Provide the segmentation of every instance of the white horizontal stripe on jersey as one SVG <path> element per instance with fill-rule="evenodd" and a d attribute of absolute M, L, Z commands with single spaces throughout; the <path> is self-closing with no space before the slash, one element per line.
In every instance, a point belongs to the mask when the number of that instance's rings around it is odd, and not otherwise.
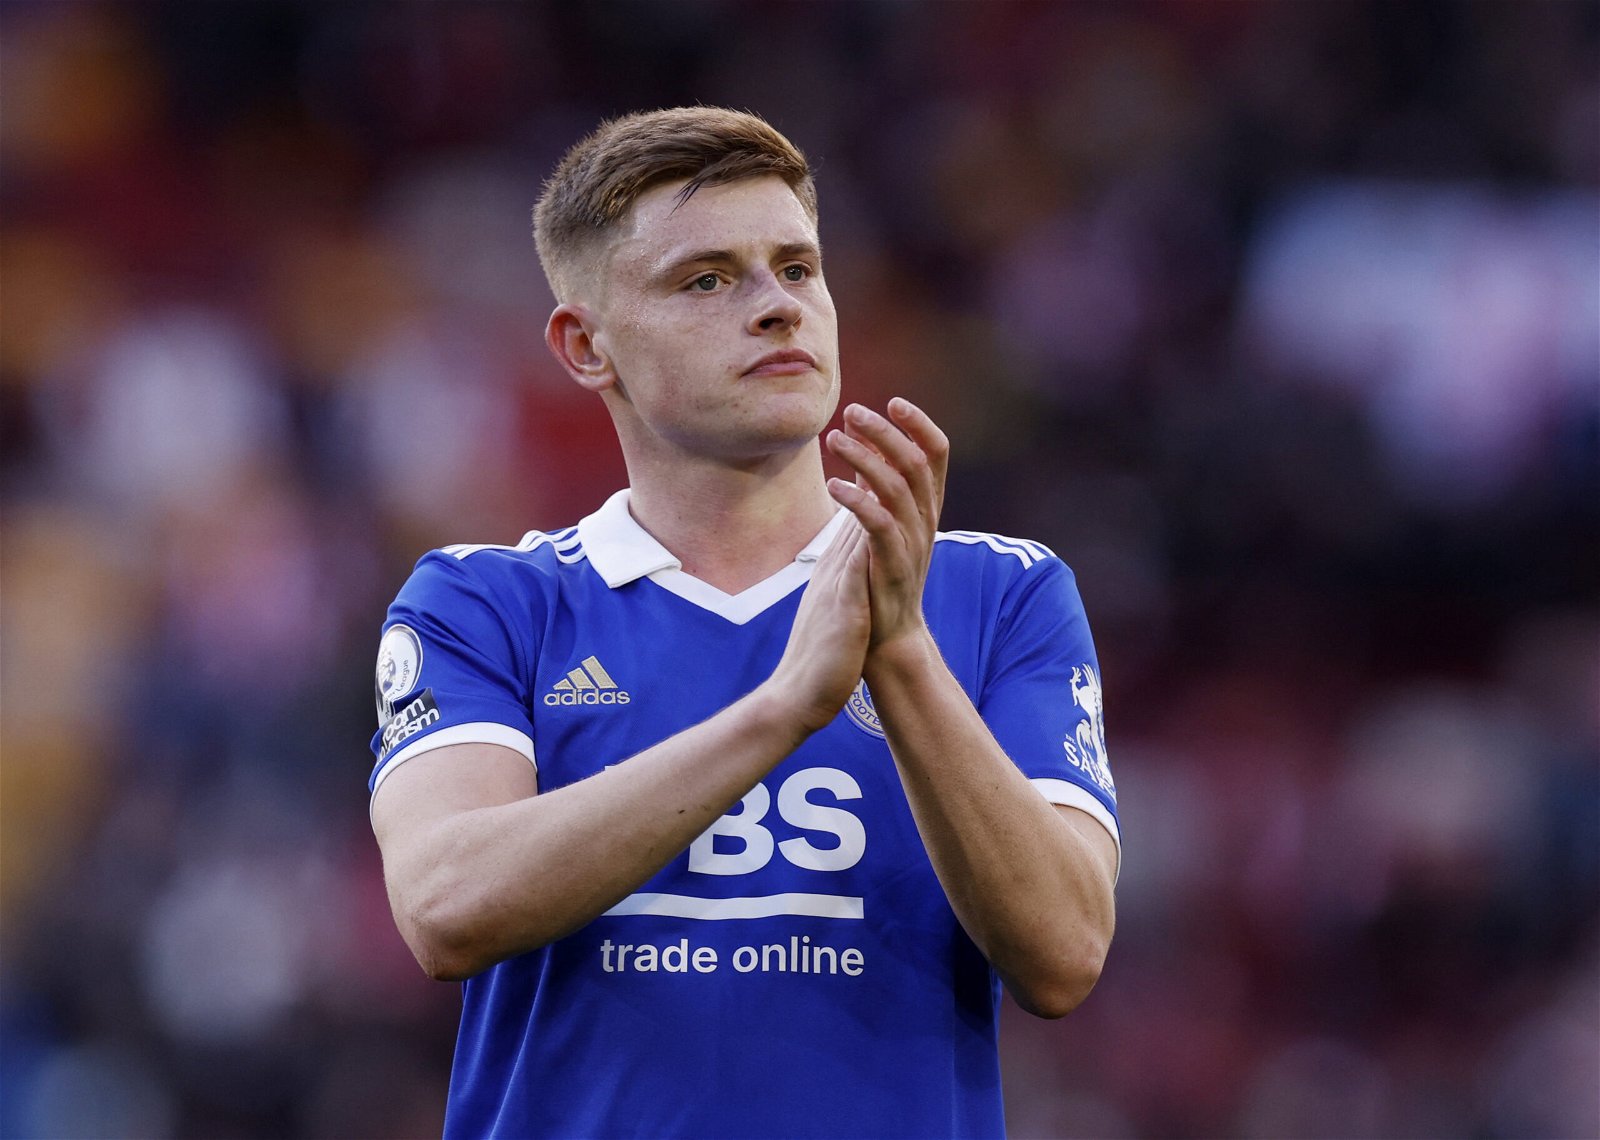
<path fill-rule="evenodd" d="M 857 897 L 802 893 L 787 893 L 767 896 L 721 899 L 643 892 L 630 895 L 606 912 L 604 916 L 647 915 L 708 920 L 749 919 L 787 915 L 860 920 L 864 914 L 864 899 Z"/>
<path fill-rule="evenodd" d="M 392 755 L 379 772 L 373 786 L 373 797 L 385 778 L 403 763 L 425 752 L 450 745 L 468 743 L 486 743 L 504 746 L 522 754 L 538 771 L 532 741 L 528 735 L 512 727 L 494 722 L 472 722 L 438 729 L 408 744 Z"/>

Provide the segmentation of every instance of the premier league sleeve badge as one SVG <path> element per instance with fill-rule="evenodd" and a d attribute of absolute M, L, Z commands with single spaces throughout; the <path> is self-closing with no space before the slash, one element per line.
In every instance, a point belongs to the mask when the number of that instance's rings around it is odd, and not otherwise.
<path fill-rule="evenodd" d="M 398 623 L 386 631 L 380 641 L 375 674 L 375 697 L 377 714 L 380 725 L 390 721 L 398 702 L 412 692 L 419 682 L 423 653 L 420 637 L 409 626 Z"/>

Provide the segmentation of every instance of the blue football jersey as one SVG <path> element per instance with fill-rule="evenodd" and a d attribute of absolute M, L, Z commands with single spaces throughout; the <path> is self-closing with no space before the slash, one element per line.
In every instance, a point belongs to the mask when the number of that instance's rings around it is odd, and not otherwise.
<path fill-rule="evenodd" d="M 638 891 L 577 932 L 466 981 L 445 1129 L 451 1137 L 995 1136 L 1004 1133 L 997 1045 L 999 979 L 956 920 L 922 846 L 876 712 L 863 684 L 829 727 L 813 735 Z M 454 546 L 424 556 L 389 611 L 379 651 L 373 795 L 400 764 L 427 750 L 464 741 L 503 744 L 528 758 L 542 792 L 581 780 L 713 715 L 755 688 L 778 664 L 810 571 L 848 515 L 842 510 L 786 569 L 734 596 L 683 573 L 680 562 L 632 519 L 624 490 L 570 530 L 530 533 L 516 546 Z M 1118 838 L 1115 793 L 1105 751 L 1099 666 L 1071 570 L 1040 544 L 973 532 L 940 533 L 924 592 L 924 613 L 944 658 L 1009 757 L 1049 801 L 1086 810 Z"/>

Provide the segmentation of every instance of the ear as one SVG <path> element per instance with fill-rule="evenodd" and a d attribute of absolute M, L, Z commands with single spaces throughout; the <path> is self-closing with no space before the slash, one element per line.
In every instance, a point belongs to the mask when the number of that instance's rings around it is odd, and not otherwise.
<path fill-rule="evenodd" d="M 598 322 L 592 309 L 580 304 L 561 304 L 552 313 L 547 324 L 545 335 L 547 346 L 558 361 L 581 386 L 598 393 L 613 387 L 617 381 L 616 373 L 606 353 L 598 343 Z"/>

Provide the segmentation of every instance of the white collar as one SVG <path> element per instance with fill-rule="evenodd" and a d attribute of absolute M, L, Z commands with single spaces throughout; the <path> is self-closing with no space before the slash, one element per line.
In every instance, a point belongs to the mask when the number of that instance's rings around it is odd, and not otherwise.
<path fill-rule="evenodd" d="M 612 495 L 596 512 L 582 519 L 578 525 L 579 539 L 588 561 L 611 589 L 646 577 L 679 596 L 741 625 L 809 580 L 812 568 L 842 526 L 850 513 L 841 508 L 795 558 L 793 563 L 737 595 L 729 595 L 682 571 L 682 562 L 634 520 L 629 507 L 629 490 L 625 488 Z"/>

